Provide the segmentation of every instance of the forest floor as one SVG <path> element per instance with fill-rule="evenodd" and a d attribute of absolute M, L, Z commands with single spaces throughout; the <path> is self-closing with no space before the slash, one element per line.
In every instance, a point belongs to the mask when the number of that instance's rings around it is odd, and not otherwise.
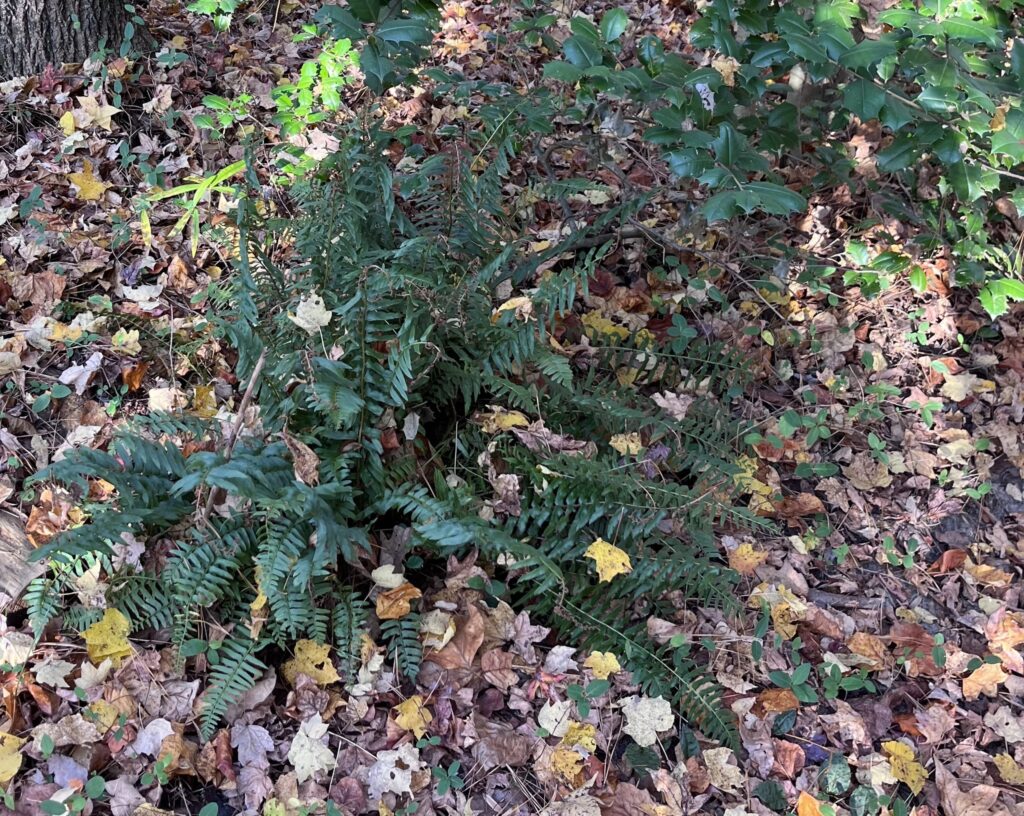
<path fill-rule="evenodd" d="M 1019 307 L 993 324 L 968 293 L 949 287 L 949 260 L 935 259 L 922 294 L 904 282 L 869 300 L 852 287 L 830 296 L 793 283 L 773 292 L 747 280 L 747 260 L 786 241 L 825 261 L 840 254 L 847 223 L 873 209 L 867 187 L 820 194 L 801 218 L 741 234 L 710 231 L 702 247 L 680 248 L 670 238 L 681 214 L 668 198 L 604 259 L 577 311 L 627 327 L 665 331 L 652 323 L 654 287 L 645 267 L 652 241 L 692 273 L 687 294 L 699 301 L 708 282 L 726 296 L 698 306 L 700 330 L 746 353 L 756 377 L 736 405 L 763 435 L 745 458 L 744 501 L 777 524 L 775 535 L 721 535 L 722 556 L 743 575 L 748 614 L 739 621 L 681 604 L 675 619 L 648 622 L 656 638 L 683 636 L 708 646 L 709 664 L 740 724 L 742 750 L 645 737 L 659 712 L 631 710 L 629 672 L 553 639 L 523 611 L 500 605 L 462 617 L 442 660 L 484 680 L 438 697 L 427 687 L 408 699 L 372 683 L 359 694 L 316 677 L 334 669 L 301 650 L 292 668 L 270 673 L 235 709 L 231 725 L 201 745 L 192 726 L 204 683 L 202 660 L 179 674 L 163 643 L 132 636 L 128 658 L 115 668 L 73 632 L 51 632 L 36 645 L 15 603 L 0 621 L 0 665 L 28 667 L 2 674 L 0 783 L 17 814 L 54 813 L 52 800 L 69 801 L 92 773 L 107 779 L 94 807 L 114 813 L 194 812 L 213 801 L 225 812 L 299 813 L 330 800 L 339 813 L 391 813 L 399 802 L 392 791 L 411 790 L 419 807 L 404 814 L 728 814 L 876 812 L 877 797 L 894 797 L 889 812 L 956 816 L 1024 813 L 1024 626 L 1020 579 L 1024 561 L 1024 483 L 1021 479 L 1024 351 Z M 244 389 L 232 373 L 233 356 L 208 332 L 205 286 L 230 271 L 230 258 L 210 236 L 231 226 L 222 197 L 201 204 L 203 235 L 193 256 L 187 235 L 171 234 L 181 206 L 162 201 L 143 223 L 130 204 L 147 182 L 139 166 L 160 164 L 164 188 L 222 168 L 243 155 L 237 140 L 208 141 L 192 121 L 206 95 L 252 94 L 251 118 L 266 117 L 269 89 L 307 56 L 291 37 L 315 10 L 289 0 L 239 16 L 227 35 L 166 0 L 154 0 L 145 13 L 156 46 L 174 59 L 143 58 L 140 78 L 113 95 L 129 63 L 111 56 L 101 79 L 55 72 L 0 86 L 0 500 L 8 545 L 22 528 L 36 546 L 77 520 L 72 497 L 51 489 L 23 490 L 23 479 L 72 446 L 102 447 L 124 418 L 155 408 L 231 416 Z M 433 60 L 476 77 L 527 86 L 540 80 L 538 67 L 506 57 L 494 36 L 522 13 L 511 5 L 465 1 L 446 4 Z M 603 136 L 620 172 L 610 172 L 579 139 L 579 126 L 565 124 L 541 144 L 547 173 L 653 188 L 670 180 L 636 135 L 606 127 Z M 425 86 L 385 100 L 389 117 L 428 132 L 444 124 L 473 128 L 472 115 Z M 688 22 L 678 6 L 640 1 L 630 14 L 638 28 L 669 36 Z M 444 583 L 425 590 L 424 602 L 470 594 L 469 580 L 484 573 L 471 559 L 450 562 Z M 585 717 L 566 696 L 568 687 L 604 676 L 612 682 Z M 540 242 L 564 216 L 554 202 L 537 202 L 531 229 Z M 878 137 L 865 126 L 850 145 L 869 165 Z M 313 154 L 338 148 L 319 132 L 305 137 Z M 605 202 L 576 196 L 569 203 L 583 217 Z M 880 213 L 880 232 L 899 237 L 907 227 Z M 329 725 L 329 746 L 307 726 L 314 713 Z M 445 758 L 438 773 L 419 757 L 429 747 Z M 86 574 L 81 594 L 103 593 Z"/>

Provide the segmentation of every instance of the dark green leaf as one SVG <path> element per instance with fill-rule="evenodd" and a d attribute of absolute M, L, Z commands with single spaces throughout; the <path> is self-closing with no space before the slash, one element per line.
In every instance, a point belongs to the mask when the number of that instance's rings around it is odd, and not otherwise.
<path fill-rule="evenodd" d="M 625 11 L 620 8 L 616 8 L 605 13 L 600 22 L 600 31 L 605 42 L 613 42 L 619 38 L 626 30 L 629 24 L 629 18 Z"/>

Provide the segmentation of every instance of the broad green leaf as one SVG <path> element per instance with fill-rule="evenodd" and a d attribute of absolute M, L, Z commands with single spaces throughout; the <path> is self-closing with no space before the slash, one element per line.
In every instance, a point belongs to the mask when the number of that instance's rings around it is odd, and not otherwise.
<path fill-rule="evenodd" d="M 910 283 L 915 292 L 922 293 L 927 289 L 927 277 L 925 271 L 919 266 L 916 265 L 911 269 L 909 277 Z"/>
<path fill-rule="evenodd" d="M 329 27 L 333 36 L 337 39 L 348 39 L 355 42 L 365 39 L 365 32 L 361 24 L 348 10 L 332 4 L 323 6 L 315 15 L 315 19 L 322 24 Z"/>
<path fill-rule="evenodd" d="M 580 15 L 575 15 L 570 22 L 570 28 L 574 35 L 587 39 L 597 45 L 601 43 L 603 38 L 598 28 L 588 19 Z"/>
<path fill-rule="evenodd" d="M 752 182 L 745 185 L 744 189 L 757 197 L 760 208 L 767 212 L 778 215 L 787 215 L 794 212 L 803 212 L 807 206 L 807 201 L 803 196 L 782 185 L 769 182 Z"/>
<path fill-rule="evenodd" d="M 544 77 L 550 79 L 574 84 L 579 81 L 583 75 L 583 71 L 574 65 L 564 61 L 557 60 L 549 62 L 544 65 L 543 72 Z"/>
<path fill-rule="evenodd" d="M 843 66 L 853 69 L 862 69 L 867 68 L 891 56 L 896 53 L 896 44 L 891 40 L 884 37 L 878 40 L 864 40 L 856 44 L 838 59 Z"/>
<path fill-rule="evenodd" d="M 563 41 L 563 50 L 568 61 L 575 66 L 582 69 L 600 65 L 604 59 L 600 49 L 595 42 L 586 37 L 572 36 Z"/>
<path fill-rule="evenodd" d="M 393 84 L 396 77 L 394 64 L 391 59 L 384 55 L 375 40 L 371 40 L 360 54 L 360 66 L 367 84 L 373 92 L 380 94 Z"/>
<path fill-rule="evenodd" d="M 363 22 L 368 23 L 376 22 L 381 12 L 382 4 L 377 0 L 349 0 L 348 7 L 349 11 L 358 19 Z"/>
<path fill-rule="evenodd" d="M 847 85 L 843 92 L 843 102 L 846 107 L 863 121 L 867 121 L 878 117 L 881 110 L 886 101 L 886 92 L 867 79 L 858 79 Z"/>
<path fill-rule="evenodd" d="M 629 18 L 625 11 L 620 8 L 609 10 L 602 18 L 600 24 L 600 31 L 605 42 L 614 42 L 625 32 L 629 24 Z"/>
<path fill-rule="evenodd" d="M 406 44 L 425 45 L 431 42 L 433 34 L 426 20 L 411 18 L 388 20 L 378 26 L 375 33 L 381 39 L 396 44 Z"/>

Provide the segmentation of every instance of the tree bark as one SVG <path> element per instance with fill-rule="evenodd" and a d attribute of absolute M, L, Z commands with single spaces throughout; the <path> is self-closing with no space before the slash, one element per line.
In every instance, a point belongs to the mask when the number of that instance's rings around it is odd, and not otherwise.
<path fill-rule="evenodd" d="M 0 80 L 40 72 L 50 63 L 59 67 L 61 63 L 82 62 L 105 40 L 108 48 L 115 48 L 121 43 L 126 17 L 123 0 L 0 0 Z"/>

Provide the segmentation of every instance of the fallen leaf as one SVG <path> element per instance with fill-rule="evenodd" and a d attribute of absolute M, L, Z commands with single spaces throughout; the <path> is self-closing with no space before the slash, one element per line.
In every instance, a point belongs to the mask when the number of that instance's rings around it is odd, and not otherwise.
<path fill-rule="evenodd" d="M 314 641 L 306 639 L 300 639 L 296 644 L 294 657 L 283 664 L 282 673 L 288 683 L 294 686 L 299 673 L 309 677 L 319 685 L 323 686 L 340 681 L 340 677 L 330 658 L 330 647 L 326 644 L 319 644 Z"/>
<path fill-rule="evenodd" d="M 96 97 L 86 96 L 81 96 L 76 98 L 80 107 L 74 113 L 75 122 L 82 128 L 94 125 L 112 133 L 112 117 L 122 111 L 116 107 L 106 104 L 101 105 Z"/>
<path fill-rule="evenodd" d="M 982 694 L 992 697 L 998 696 L 998 686 L 1010 676 L 1002 668 L 1000 663 L 985 663 L 962 680 L 963 693 L 966 700 L 975 700 Z"/>
<path fill-rule="evenodd" d="M 376 613 L 380 620 L 388 620 L 399 619 L 410 613 L 412 601 L 422 597 L 422 592 L 410 583 L 405 583 L 378 596 L 376 602 Z"/>
<path fill-rule="evenodd" d="M 99 369 L 104 359 L 102 353 L 94 352 L 84 364 L 76 364 L 68 367 L 59 375 L 59 380 L 62 384 L 74 386 L 76 394 L 83 395 L 93 376 Z"/>
<path fill-rule="evenodd" d="M 866 667 L 872 670 L 882 670 L 886 665 L 888 657 L 888 651 L 883 640 L 877 636 L 869 633 L 855 632 L 847 642 L 847 647 L 851 653 L 864 658 Z"/>
<path fill-rule="evenodd" d="M 307 445 L 284 431 L 282 433 L 285 444 L 292 456 L 293 464 L 293 471 L 296 479 L 302 483 L 311 486 L 319 485 L 319 470 L 320 460 L 318 455 Z"/>
<path fill-rule="evenodd" d="M 386 564 L 374 569 L 371 573 L 371 578 L 377 586 L 387 589 L 394 589 L 400 586 L 405 582 L 403 574 L 395 571 L 395 566 L 392 564 Z"/>
<path fill-rule="evenodd" d="M 83 168 L 80 172 L 67 174 L 67 178 L 77 189 L 77 198 L 86 201 L 99 201 L 110 186 L 95 176 L 93 172 L 93 166 L 90 160 L 83 160 Z"/>
<path fill-rule="evenodd" d="M 132 654 L 132 649 L 127 637 L 130 630 L 130 622 L 118 609 L 107 608 L 102 619 L 91 626 L 82 633 L 90 660 L 95 664 L 99 664 L 108 659 L 117 667 L 122 659 Z"/>
<path fill-rule="evenodd" d="M 916 760 L 914 750 L 903 742 L 895 741 L 882 742 L 882 750 L 888 756 L 893 776 L 898 780 L 906 784 L 916 796 L 922 791 L 928 775 L 924 767 Z"/>
<path fill-rule="evenodd" d="M 518 296 L 510 299 L 501 304 L 492 314 L 492 322 L 496 322 L 502 313 L 509 311 L 514 312 L 515 319 L 526 322 L 532 314 L 534 306 L 532 300 L 526 296 Z"/>
<path fill-rule="evenodd" d="M 989 619 L 986 623 L 984 631 L 992 654 L 999 658 L 1007 670 L 1020 674 L 1024 674 L 1024 658 L 1016 647 L 1024 643 L 1024 630 L 1017 616 L 1009 613 L 1006 606 L 1001 606 Z"/>
<path fill-rule="evenodd" d="M 625 723 L 622 730 L 634 739 L 636 743 L 642 747 L 651 747 L 658 742 L 658 732 L 664 732 L 674 728 L 675 722 L 671 704 L 660 696 L 652 698 L 647 697 L 629 696 L 621 702 Z"/>
<path fill-rule="evenodd" d="M 628 434 L 618 434 L 611 437 L 608 444 L 615 450 L 623 455 L 638 455 L 643 449 L 642 441 L 638 433 L 633 432 Z"/>
<path fill-rule="evenodd" d="M 376 760 L 367 773 L 368 793 L 370 802 L 379 802 L 384 793 L 392 793 L 398 796 L 405 794 L 412 794 L 411 786 L 413 773 L 420 771 L 423 767 L 419 757 L 419 752 L 411 743 L 405 743 L 396 750 L 377 752 Z"/>
<path fill-rule="evenodd" d="M 481 658 L 481 669 L 487 682 L 506 693 L 519 682 L 519 676 L 512 668 L 515 657 L 509 652 L 498 649 L 493 649 L 483 654 Z"/>
<path fill-rule="evenodd" d="M 423 698 L 420 694 L 408 698 L 394 708 L 396 724 L 401 728 L 414 734 L 418 739 L 423 737 L 433 719 L 431 712 L 425 707 Z"/>
<path fill-rule="evenodd" d="M 465 615 L 458 620 L 455 634 L 445 647 L 426 656 L 425 660 L 436 664 L 442 668 L 451 671 L 468 671 L 472 668 L 475 657 L 484 641 L 486 625 L 482 615 L 475 606 L 470 606 Z"/>
<path fill-rule="evenodd" d="M 316 334 L 331 321 L 332 313 L 326 309 L 323 298 L 314 293 L 305 298 L 301 299 L 294 315 L 289 314 L 287 318 L 309 334 Z"/>
<path fill-rule="evenodd" d="M 994 760 L 999 771 L 999 775 L 1003 778 L 1003 781 L 1010 785 L 1024 785 L 1024 770 L 1014 758 L 1008 754 L 1002 753 L 995 756 Z"/>
<path fill-rule="evenodd" d="M 729 566 L 740 574 L 748 577 L 753 575 L 758 568 L 764 564 L 768 557 L 768 553 L 755 548 L 752 542 L 745 542 L 728 552 Z"/>
<path fill-rule="evenodd" d="M 570 713 L 575 707 L 571 700 L 555 701 L 548 700 L 542 707 L 537 716 L 538 725 L 551 735 L 560 738 L 564 737 L 568 731 L 570 723 Z"/>
<path fill-rule="evenodd" d="M 299 729 L 292 741 L 286 758 L 295 768 L 297 782 L 301 783 L 311 778 L 318 772 L 332 770 L 335 766 L 335 753 L 321 740 L 327 734 L 328 726 L 322 720 L 319 713 L 300 723 Z"/>
<path fill-rule="evenodd" d="M 585 557 L 593 559 L 596 563 L 599 578 L 599 582 L 608 582 L 618 575 L 632 572 L 632 566 L 629 556 L 626 552 L 598 537 L 586 550 Z"/>
<path fill-rule="evenodd" d="M 236 723 L 231 726 L 230 743 L 237 751 L 239 764 L 245 767 L 253 767 L 263 769 L 269 768 L 269 761 L 267 754 L 274 750 L 275 744 L 269 732 L 262 726 L 254 724 Z"/>
<path fill-rule="evenodd" d="M 654 402 L 675 420 L 680 421 L 684 419 L 688 411 L 694 400 L 692 396 L 666 391 L 665 392 L 653 394 L 651 398 Z"/>
<path fill-rule="evenodd" d="M 76 125 L 73 112 L 69 110 L 62 115 L 58 121 L 58 124 L 65 136 L 70 136 L 76 131 Z"/>
<path fill-rule="evenodd" d="M 557 747 L 551 756 L 551 769 L 561 776 L 571 786 L 575 787 L 583 768 L 583 756 L 573 749 L 565 747 Z"/>
<path fill-rule="evenodd" d="M 36 681 L 41 684 L 50 686 L 55 689 L 69 688 L 69 686 L 65 679 L 77 666 L 67 661 L 56 659 L 51 655 L 43 661 L 34 664 L 33 671 Z"/>
<path fill-rule="evenodd" d="M 562 745 L 573 747 L 580 747 L 589 752 L 593 752 L 597 749 L 596 736 L 596 726 L 586 723 L 571 722 L 562 740 Z"/>
<path fill-rule="evenodd" d="M 850 464 L 843 468 L 843 472 L 857 490 L 867 491 L 888 487 L 893 481 L 892 475 L 887 466 L 873 457 L 870 452 L 864 451 L 856 454 Z"/>
<path fill-rule="evenodd" d="M 740 62 L 733 57 L 722 55 L 718 55 L 713 58 L 711 62 L 711 67 L 719 73 L 722 77 L 724 84 L 729 87 L 734 87 L 736 83 L 736 75 L 740 68 Z"/>
<path fill-rule="evenodd" d="M 478 422 L 485 433 L 492 434 L 516 428 L 527 428 L 530 424 L 528 418 L 519 411 L 511 411 L 500 407 L 490 406 L 490 411 L 477 413 L 474 417 L 474 421 Z"/>
<path fill-rule="evenodd" d="M 944 375 L 945 381 L 940 390 L 941 395 L 955 402 L 961 402 L 971 395 L 975 387 L 978 383 L 979 379 L 976 375 L 966 372 L 967 373 L 957 374 L 948 373 Z"/>
<path fill-rule="evenodd" d="M 9 733 L 0 731 L 0 784 L 4 784 L 13 778 L 20 769 L 22 761 L 21 746 L 27 741 Z"/>
<path fill-rule="evenodd" d="M 1024 742 L 1024 714 L 1018 715 L 1007 705 L 1003 705 L 994 711 L 984 714 L 984 724 L 1008 743 L 1013 744 Z"/>
<path fill-rule="evenodd" d="M 745 777 L 741 769 L 729 761 L 734 755 L 732 749 L 725 747 L 704 750 L 702 755 L 707 768 L 711 784 L 723 792 L 734 793 L 741 789 L 745 781 Z"/>
<path fill-rule="evenodd" d="M 798 816 L 822 816 L 822 812 L 820 808 L 820 802 L 805 791 L 801 791 L 798 798 L 796 811 Z"/>
<path fill-rule="evenodd" d="M 935 766 L 936 783 L 944 812 L 950 816 L 1009 816 L 1009 812 L 998 804 L 1000 790 L 992 786 L 984 785 L 977 785 L 967 792 L 960 791 L 958 780 L 937 760 Z"/>
<path fill-rule="evenodd" d="M 606 679 L 611 675 L 621 671 L 621 667 L 617 659 L 616 655 L 611 652 L 604 652 L 596 651 L 591 653 L 583 663 L 584 667 L 590 669 L 594 676 L 600 679 Z"/>
<path fill-rule="evenodd" d="M 799 700 L 791 689 L 768 689 L 757 695 L 754 705 L 750 711 L 761 720 L 768 714 L 798 710 L 800 706 Z"/>

